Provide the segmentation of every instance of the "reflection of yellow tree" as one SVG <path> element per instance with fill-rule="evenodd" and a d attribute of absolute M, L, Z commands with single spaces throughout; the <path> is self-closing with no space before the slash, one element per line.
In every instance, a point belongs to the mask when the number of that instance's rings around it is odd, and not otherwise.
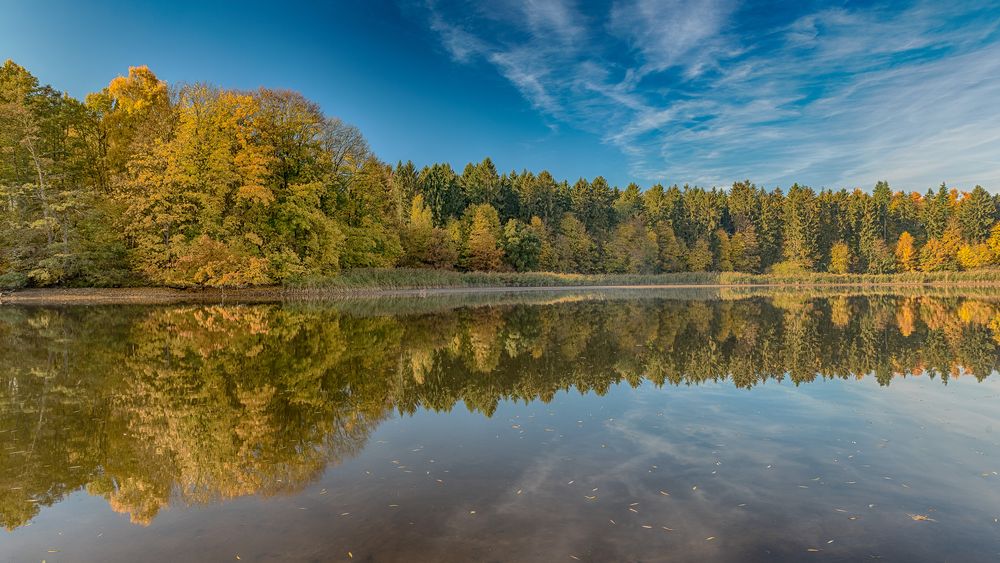
<path fill-rule="evenodd" d="M 914 299 L 904 299 L 900 303 L 896 317 L 897 326 L 900 333 L 903 337 L 907 337 L 914 333 L 915 329 L 916 315 Z"/>
<path fill-rule="evenodd" d="M 968 324 L 985 325 L 989 324 L 993 315 L 994 310 L 992 306 L 984 302 L 969 300 L 964 300 L 958 308 L 957 313 L 958 318 L 964 323 Z"/>
<path fill-rule="evenodd" d="M 499 363 L 501 351 L 503 344 L 500 340 L 500 332 L 504 323 L 503 318 L 498 310 L 491 308 L 486 308 L 478 313 L 474 320 L 470 321 L 467 328 L 468 342 L 470 353 L 470 367 L 475 371 L 485 373 L 493 372 Z"/>
<path fill-rule="evenodd" d="M 851 313 L 849 300 L 843 296 L 830 299 L 831 307 L 831 322 L 836 326 L 841 328 L 845 327 L 849 324 L 851 317 Z"/>

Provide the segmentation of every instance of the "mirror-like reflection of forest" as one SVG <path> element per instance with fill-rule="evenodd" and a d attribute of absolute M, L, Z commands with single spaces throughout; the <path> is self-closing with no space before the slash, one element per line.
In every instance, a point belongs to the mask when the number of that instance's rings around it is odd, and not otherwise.
<path fill-rule="evenodd" d="M 43 509 L 79 489 L 102 497 L 137 524 L 148 524 L 171 502 L 208 503 L 250 494 L 275 495 L 296 491 L 315 480 L 330 466 L 361 451 L 370 432 L 384 419 L 425 409 L 448 411 L 459 404 L 490 417 L 501 400 L 549 401 L 560 391 L 605 393 L 616 384 L 686 385 L 728 379 L 738 387 L 751 388 L 772 379 L 804 383 L 820 378 L 853 378 L 872 374 L 884 386 L 901 376 L 985 378 L 1000 366 L 1000 303 L 986 298 L 897 296 L 806 298 L 784 296 L 721 300 L 559 298 L 547 303 L 507 303 L 391 314 L 319 304 L 139 307 L 0 308 L 0 523 L 10 530 L 25 525 Z"/>

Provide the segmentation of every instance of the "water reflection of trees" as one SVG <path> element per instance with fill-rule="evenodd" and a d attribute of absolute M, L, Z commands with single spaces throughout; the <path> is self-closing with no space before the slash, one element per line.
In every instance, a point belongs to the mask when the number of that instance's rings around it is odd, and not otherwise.
<path fill-rule="evenodd" d="M 812 299 L 784 296 L 716 301 L 646 300 L 572 300 L 556 305 L 500 305 L 393 316 L 350 314 L 319 305 L 202 306 L 113 308 L 7 309 L 0 311 L 0 461 L 0 522 L 9 529 L 25 524 L 40 509 L 79 489 L 106 497 L 112 507 L 145 524 L 170 502 L 203 503 L 250 494 L 271 495 L 294 491 L 313 481 L 327 467 L 360 451 L 371 431 L 387 416 L 424 409 L 449 410 L 459 404 L 491 416 L 500 400 L 547 401 L 563 390 L 604 393 L 616 383 L 692 384 L 727 379 L 745 389 L 774 378 L 800 383 L 820 378 L 850 378 L 872 374 L 885 386 L 896 376 L 925 375 L 945 380 L 967 373 L 981 380 L 999 367 L 1000 305 L 981 299 L 879 296 Z"/>

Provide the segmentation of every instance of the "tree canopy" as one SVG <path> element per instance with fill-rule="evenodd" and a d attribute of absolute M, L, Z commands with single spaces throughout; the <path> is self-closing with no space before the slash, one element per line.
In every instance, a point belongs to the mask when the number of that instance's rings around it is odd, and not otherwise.
<path fill-rule="evenodd" d="M 794 183 L 786 192 L 737 181 L 728 189 L 665 185 L 615 187 L 601 177 L 559 181 L 547 171 L 500 171 L 489 156 L 457 173 L 447 162 L 417 168 L 412 162 L 384 163 L 373 154 L 361 132 L 294 92 L 263 88 L 253 91 L 228 90 L 205 84 L 168 86 L 147 67 L 133 67 L 81 102 L 44 84 L 11 60 L 0 69 L 0 287 L 154 285 L 182 287 L 272 285 L 335 275 L 343 269 L 398 266 L 471 270 L 642 273 L 689 271 L 880 273 L 986 268 L 1000 264 L 997 239 L 1000 199 L 978 185 L 966 193 L 943 184 L 924 193 L 895 191 L 884 181 L 870 190 L 818 190 Z"/>

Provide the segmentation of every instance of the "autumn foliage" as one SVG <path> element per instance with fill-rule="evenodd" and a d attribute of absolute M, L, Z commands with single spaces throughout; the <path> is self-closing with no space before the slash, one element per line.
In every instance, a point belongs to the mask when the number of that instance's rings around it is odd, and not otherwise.
<path fill-rule="evenodd" d="M 280 90 L 235 91 L 204 84 L 168 86 L 147 67 L 134 67 L 82 102 L 40 83 L 27 70 L 8 60 L 0 69 L 0 287 L 88 285 L 242 286 L 282 284 L 334 276 L 345 269 L 411 267 L 488 271 L 549 271 L 579 273 L 653 273 L 687 271 L 875 273 L 980 269 L 1000 264 L 999 200 L 978 186 L 966 193 L 943 185 L 924 194 L 893 191 L 882 181 L 872 191 L 816 190 L 795 183 L 785 191 L 738 181 L 728 190 L 683 186 L 613 187 L 602 177 L 559 182 L 547 172 L 500 172 L 488 157 L 458 173 L 447 163 L 418 168 L 411 162 L 389 165 L 375 157 L 359 130 L 324 112 L 298 93 Z"/>

